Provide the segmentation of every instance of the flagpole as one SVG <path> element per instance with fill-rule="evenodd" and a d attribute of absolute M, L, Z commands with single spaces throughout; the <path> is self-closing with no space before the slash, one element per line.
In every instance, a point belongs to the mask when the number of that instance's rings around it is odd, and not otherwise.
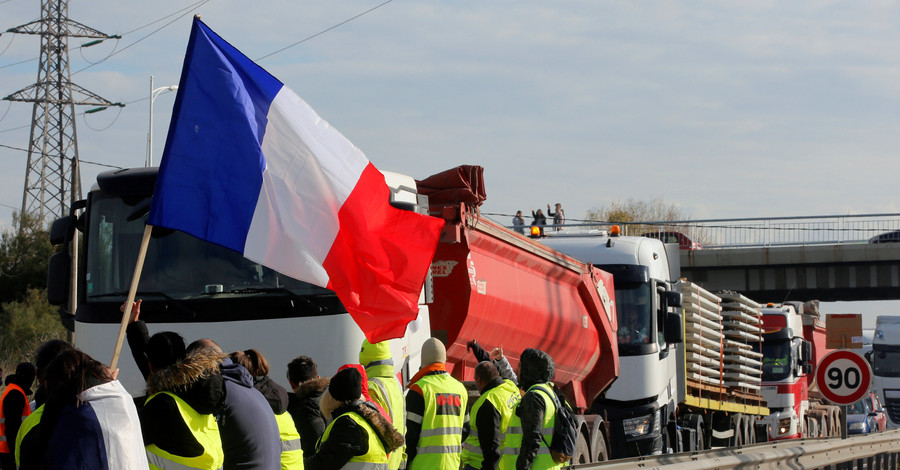
<path fill-rule="evenodd" d="M 124 340 L 126 329 L 132 315 L 132 311 L 137 289 L 150 239 L 153 226 L 146 225 L 137 259 L 135 268 L 127 299 L 125 305 L 128 306 L 124 309 L 116 344 L 112 359 L 109 368 L 115 370 Z"/>

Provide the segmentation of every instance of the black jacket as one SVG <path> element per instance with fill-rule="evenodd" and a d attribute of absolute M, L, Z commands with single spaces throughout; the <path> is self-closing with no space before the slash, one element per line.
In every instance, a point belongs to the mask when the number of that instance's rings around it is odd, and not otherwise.
<path fill-rule="evenodd" d="M 320 377 L 300 383 L 295 389 L 294 393 L 289 393 L 288 411 L 291 415 L 301 438 L 301 446 L 305 456 L 310 456 L 314 454 L 317 441 L 326 428 L 325 419 L 319 407 L 319 400 L 329 384 L 329 378 Z"/>
<path fill-rule="evenodd" d="M 535 457 L 541 445 L 543 423 L 546 410 L 544 399 L 537 390 L 527 391 L 532 385 L 546 383 L 553 379 L 555 368 L 552 358 L 543 351 L 529 348 L 524 351 L 520 358 L 520 371 L 519 380 L 520 388 L 526 391 L 515 411 L 516 415 L 520 417 L 523 436 L 519 455 L 516 464 L 516 470 L 530 470 Z"/>
<path fill-rule="evenodd" d="M 314 454 L 305 454 L 304 466 L 305 470 L 328 470 L 339 469 L 355 456 L 365 455 L 369 450 L 368 445 L 369 438 L 366 430 L 350 418 L 342 415 L 348 412 L 356 413 L 371 425 L 388 454 L 403 445 L 403 437 L 374 406 L 361 400 L 352 402 L 346 402 L 331 414 L 336 418 L 329 433 L 328 439 L 324 440 Z"/>
<path fill-rule="evenodd" d="M 223 378 L 219 372 L 219 362 L 223 356 L 207 351 L 197 351 L 169 367 L 156 371 L 148 377 L 147 390 L 148 397 L 158 392 L 170 392 L 182 399 L 198 413 L 216 415 L 224 405 L 225 396 Z M 154 444 L 166 452 L 185 457 L 196 457 L 203 453 L 203 447 L 194 437 L 184 421 L 174 399 L 167 395 L 158 395 L 138 409 L 145 446 Z"/>
<path fill-rule="evenodd" d="M 285 388 L 273 381 L 267 376 L 261 376 L 259 377 L 253 377 L 253 386 L 261 393 L 268 403 L 275 415 L 280 415 L 287 411 L 289 402 L 288 393 Z"/>

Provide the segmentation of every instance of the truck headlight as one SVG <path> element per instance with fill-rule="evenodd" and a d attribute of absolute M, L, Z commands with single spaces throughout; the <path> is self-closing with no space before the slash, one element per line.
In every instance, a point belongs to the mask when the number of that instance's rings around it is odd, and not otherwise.
<path fill-rule="evenodd" d="M 659 409 L 653 415 L 649 415 L 633 418 L 623 420 L 624 432 L 626 436 L 633 437 L 643 436 L 651 432 L 659 433 L 660 428 Z"/>
<path fill-rule="evenodd" d="M 859 422 L 857 423 L 853 423 L 849 424 L 849 430 L 861 431 L 865 430 L 865 423 L 863 422 Z"/>
<path fill-rule="evenodd" d="M 790 430 L 791 426 L 791 418 L 781 418 L 778 422 L 778 433 L 779 435 L 783 434 L 787 434 Z"/>

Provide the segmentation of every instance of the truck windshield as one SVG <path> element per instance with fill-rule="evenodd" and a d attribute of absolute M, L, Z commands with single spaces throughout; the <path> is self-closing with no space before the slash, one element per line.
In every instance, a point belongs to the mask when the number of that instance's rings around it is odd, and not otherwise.
<path fill-rule="evenodd" d="M 646 353 L 651 351 L 644 351 L 643 345 L 650 346 L 654 344 L 654 328 L 652 310 L 650 283 L 627 283 L 621 284 L 617 283 L 615 287 L 616 306 L 618 319 L 618 341 L 620 354 L 629 355 Z"/>
<path fill-rule="evenodd" d="M 873 373 L 878 376 L 883 377 L 900 377 L 900 350 L 881 350 L 877 347 L 880 345 L 876 345 L 872 348 L 875 349 L 873 356 Z"/>
<path fill-rule="evenodd" d="M 791 369 L 791 343 L 789 339 L 781 340 L 769 340 L 762 343 L 763 364 L 762 369 L 762 381 L 777 381 L 785 379 L 790 375 Z"/>
<path fill-rule="evenodd" d="M 205 295 L 249 292 L 289 292 L 296 295 L 333 295 L 332 291 L 291 278 L 246 259 L 237 252 L 202 241 L 181 232 L 163 231 L 158 235 L 155 230 L 147 254 L 138 288 L 139 292 L 157 293 L 178 300 L 197 298 Z M 146 221 L 146 214 L 131 221 L 127 220 L 141 200 L 131 200 L 94 193 L 91 204 L 89 226 L 85 243 L 86 256 L 85 291 L 89 303 L 92 299 L 108 301 L 110 296 L 122 296 L 129 289 Z"/>

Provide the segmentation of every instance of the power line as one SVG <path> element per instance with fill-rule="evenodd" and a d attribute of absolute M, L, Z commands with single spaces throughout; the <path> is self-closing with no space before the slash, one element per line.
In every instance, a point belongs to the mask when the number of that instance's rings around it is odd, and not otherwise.
<path fill-rule="evenodd" d="M 294 47 L 307 41 L 341 26 L 367 14 L 393 1 L 394 0 L 387 0 L 382 3 L 375 6 L 359 14 L 328 28 L 303 39 L 256 59 L 257 62 L 272 56 L 290 48 Z"/>

